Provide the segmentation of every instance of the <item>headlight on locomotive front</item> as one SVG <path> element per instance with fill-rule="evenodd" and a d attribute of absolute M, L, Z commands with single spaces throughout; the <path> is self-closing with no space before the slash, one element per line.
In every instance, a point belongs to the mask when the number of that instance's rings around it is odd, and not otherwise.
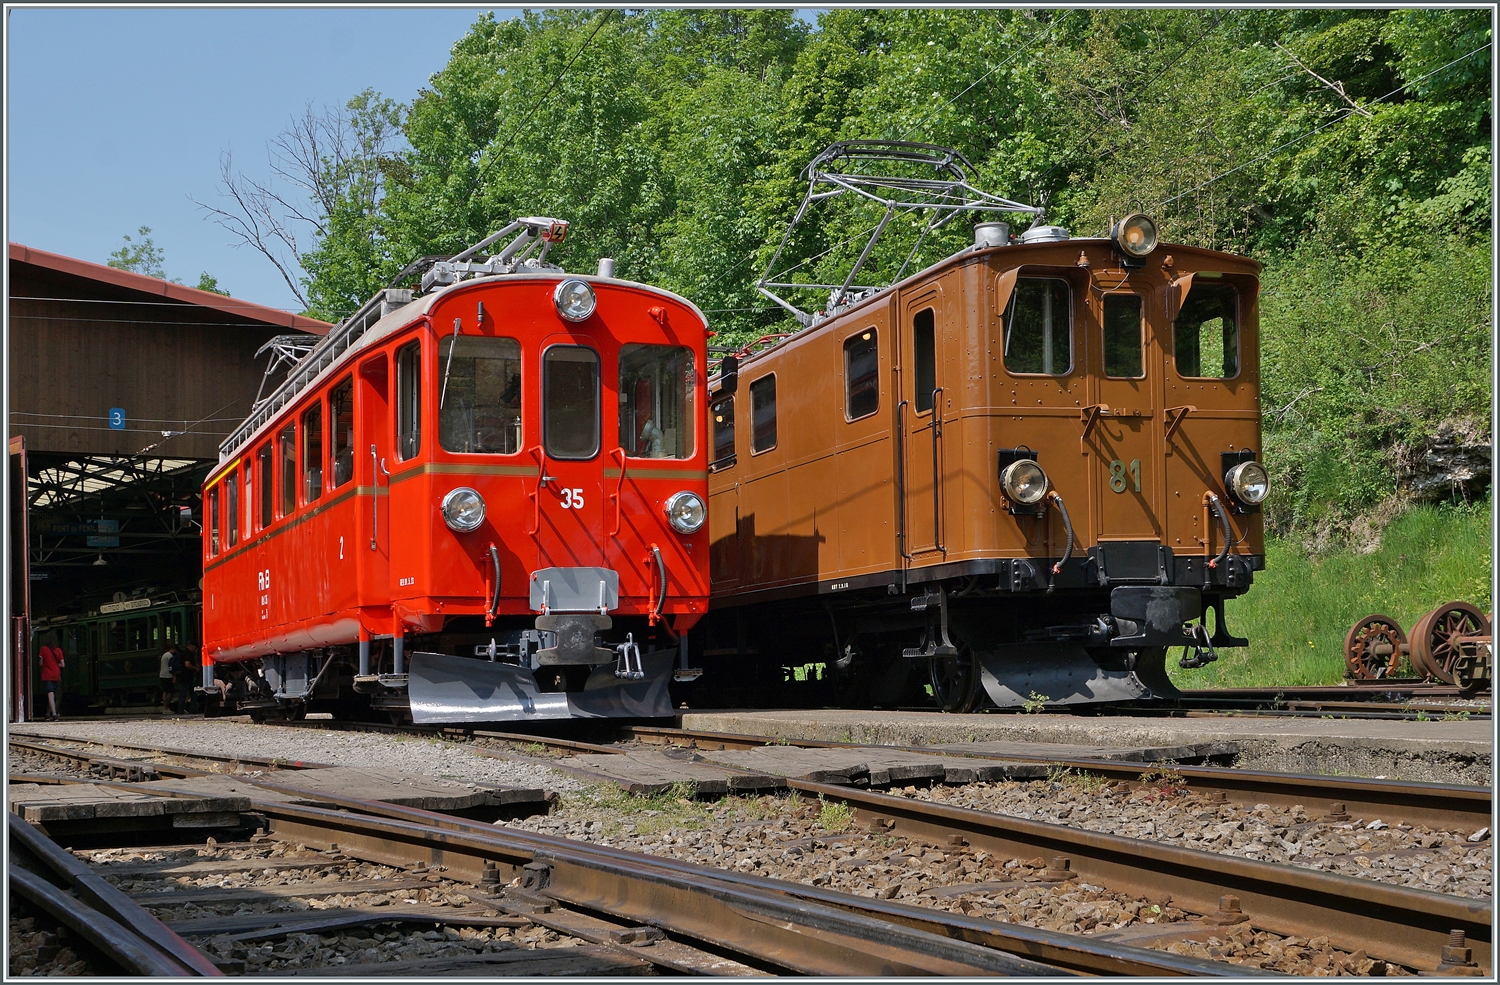
<path fill-rule="evenodd" d="M 702 499 L 696 494 L 690 491 L 682 491 L 670 496 L 665 505 L 665 512 L 669 523 L 676 532 L 686 535 L 697 532 L 703 525 L 706 519 L 706 508 Z"/>
<path fill-rule="evenodd" d="M 468 487 L 458 487 L 446 494 L 441 503 L 441 510 L 446 525 L 456 532 L 471 532 L 477 529 L 484 521 L 486 510 L 484 500 L 476 490 Z"/>
<path fill-rule="evenodd" d="M 1002 473 L 1000 479 L 1003 492 L 1011 501 L 1023 505 L 1033 505 L 1041 501 L 1049 488 L 1049 482 L 1044 470 L 1032 459 L 1020 459 L 1007 466 Z"/>
<path fill-rule="evenodd" d="M 1144 258 L 1156 248 L 1158 241 L 1156 225 L 1151 218 L 1141 213 L 1132 213 L 1116 224 L 1111 233 L 1111 237 L 1122 252 L 1135 259 Z"/>
<path fill-rule="evenodd" d="M 1247 461 L 1234 466 L 1226 475 L 1226 485 L 1228 490 L 1237 500 L 1247 505 L 1257 505 L 1264 501 L 1269 491 L 1269 479 L 1266 470 L 1256 461 Z"/>
<path fill-rule="evenodd" d="M 560 282 L 554 292 L 554 302 L 560 317 L 572 322 L 581 322 L 589 318 L 594 313 L 596 305 L 596 295 L 591 286 L 585 281 L 575 278 L 569 278 Z"/>

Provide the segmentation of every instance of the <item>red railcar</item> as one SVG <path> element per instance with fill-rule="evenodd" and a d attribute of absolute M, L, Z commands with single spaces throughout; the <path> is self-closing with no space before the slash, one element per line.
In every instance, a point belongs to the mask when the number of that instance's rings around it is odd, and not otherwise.
<path fill-rule="evenodd" d="M 326 702 L 345 715 L 372 708 L 426 722 L 666 715 L 668 678 L 689 673 L 680 640 L 705 611 L 708 588 L 705 319 L 693 304 L 669 292 L 614 278 L 610 260 L 593 277 L 570 276 L 544 259 L 567 223 L 522 219 L 460 255 L 427 268 L 420 293 L 387 289 L 315 345 L 221 448 L 221 462 L 204 483 L 204 679 L 236 677 L 253 712 L 297 715 Z M 471 258 L 511 232 L 515 239 L 488 260 Z"/>

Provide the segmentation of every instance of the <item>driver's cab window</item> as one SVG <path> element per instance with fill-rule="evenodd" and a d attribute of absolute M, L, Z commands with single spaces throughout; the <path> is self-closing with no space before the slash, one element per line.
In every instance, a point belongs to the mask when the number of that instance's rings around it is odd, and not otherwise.
<path fill-rule="evenodd" d="M 1238 293 L 1234 287 L 1214 275 L 1197 273 L 1175 321 L 1173 327 L 1175 364 L 1179 377 L 1232 379 L 1238 372 Z"/>
<path fill-rule="evenodd" d="M 1003 317 L 1004 332 L 1003 357 L 1005 368 L 1015 374 L 1068 375 L 1072 368 L 1071 325 L 1071 287 L 1065 279 L 1047 277 L 1019 277 Z"/>
<path fill-rule="evenodd" d="M 1124 294 L 1111 294 L 1104 297 L 1103 314 L 1103 343 L 1105 376 L 1120 378 L 1139 378 L 1144 376 L 1143 344 L 1142 300 L 1138 295 Z"/>
<path fill-rule="evenodd" d="M 621 347 L 619 359 L 619 438 L 621 446 L 630 457 L 682 459 L 693 457 L 694 449 L 693 415 L 695 380 L 692 351 L 687 347 L 640 344 L 628 344 Z"/>

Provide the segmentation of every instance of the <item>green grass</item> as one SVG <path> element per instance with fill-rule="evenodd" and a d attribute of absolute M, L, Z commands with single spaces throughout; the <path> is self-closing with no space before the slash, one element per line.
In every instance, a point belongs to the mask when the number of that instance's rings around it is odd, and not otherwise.
<path fill-rule="evenodd" d="M 1490 504 L 1488 500 L 1465 507 L 1420 507 L 1404 515 L 1388 526 L 1378 549 L 1365 555 L 1346 549 L 1310 558 L 1293 541 L 1268 538 L 1266 570 L 1257 574 L 1250 592 L 1226 605 L 1226 618 L 1231 632 L 1251 640 L 1249 648 L 1220 650 L 1218 662 L 1190 672 L 1176 667 L 1181 650 L 1170 651 L 1167 665 L 1174 683 L 1183 688 L 1333 684 L 1343 678 L 1343 639 L 1356 620 L 1376 612 L 1393 617 L 1408 633 L 1421 616 L 1443 602 L 1463 600 L 1491 612 Z"/>

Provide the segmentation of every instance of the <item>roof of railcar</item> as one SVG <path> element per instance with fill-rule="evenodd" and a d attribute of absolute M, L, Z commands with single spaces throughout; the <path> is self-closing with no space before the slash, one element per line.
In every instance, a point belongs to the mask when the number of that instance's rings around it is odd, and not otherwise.
<path fill-rule="evenodd" d="M 659 287 L 622 279 L 569 273 L 559 270 L 540 270 L 470 279 L 441 288 L 397 308 L 377 321 L 350 343 L 349 347 L 300 389 L 313 391 L 319 382 L 346 366 L 358 353 L 428 314 L 438 301 L 469 288 L 553 279 L 576 279 L 595 284 L 637 289 L 675 301 L 690 309 L 706 327 L 707 317 L 697 305 L 683 297 Z M 233 447 L 221 453 L 219 462 L 205 479 L 204 486 L 212 484 L 246 447 L 252 445 L 269 430 L 274 430 L 285 418 L 285 413 L 276 413 Z M 273 400 L 292 383 L 293 368 L 285 381 L 267 397 L 265 403 Z M 298 365 L 318 355 L 317 345 Z M 298 400 L 287 399 L 286 408 L 292 407 Z M 338 326 L 328 336 L 337 335 Z"/>
<path fill-rule="evenodd" d="M 999 255 L 1010 256 L 1079 244 L 1083 246 L 1113 245 L 1113 240 L 1106 237 L 1070 237 L 1066 239 L 1031 243 L 1016 243 L 978 249 L 971 246 L 910 275 L 902 280 L 867 295 L 810 326 L 800 328 L 787 337 L 764 349 L 744 356 L 739 366 L 745 366 L 764 356 L 779 351 L 876 303 L 883 303 L 896 292 L 928 280 L 946 270 L 978 259 Z M 1162 242 L 1153 251 L 1152 256 L 1184 253 L 1204 257 L 1221 257 L 1233 259 L 1238 263 L 1251 265 L 1257 273 L 1263 268 L 1259 261 L 1237 254 L 1188 245 Z"/>

